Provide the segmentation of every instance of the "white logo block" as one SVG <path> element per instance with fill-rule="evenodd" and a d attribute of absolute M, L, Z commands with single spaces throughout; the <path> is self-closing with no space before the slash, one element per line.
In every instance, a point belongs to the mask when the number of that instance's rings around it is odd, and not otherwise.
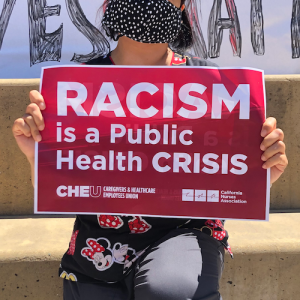
<path fill-rule="evenodd" d="M 182 201 L 194 201 L 194 190 L 192 189 L 183 189 L 182 192 Z"/>
<path fill-rule="evenodd" d="M 206 202 L 206 190 L 195 190 L 195 201 L 198 202 Z"/>
<path fill-rule="evenodd" d="M 219 202 L 219 191 L 217 190 L 208 190 L 207 193 L 207 202 Z"/>

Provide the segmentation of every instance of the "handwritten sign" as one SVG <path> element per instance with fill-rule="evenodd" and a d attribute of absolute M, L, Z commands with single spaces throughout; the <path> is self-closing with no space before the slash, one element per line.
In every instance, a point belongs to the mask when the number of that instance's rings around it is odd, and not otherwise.
<path fill-rule="evenodd" d="M 264 0 L 251 0 L 245 5 L 245 0 L 186 0 L 186 10 L 193 23 L 193 28 L 197 33 L 196 48 L 188 50 L 203 59 L 211 60 L 220 66 L 245 66 L 264 69 L 267 74 L 300 74 L 300 66 L 297 62 L 300 58 L 300 1 Z M 0 78 L 30 78 L 39 77 L 41 68 L 46 66 L 85 62 L 101 55 L 105 55 L 115 47 L 115 43 L 109 44 L 100 28 L 103 1 L 85 0 L 86 1 L 73 0 L 38 1 L 34 0 L 23 1 L 9 0 L 0 0 Z"/>
<path fill-rule="evenodd" d="M 260 144 L 262 140 L 260 133 L 265 116 L 265 104 L 263 71 L 247 69 L 225 69 L 194 67 L 150 67 L 146 68 L 106 66 L 98 67 L 88 66 L 47 68 L 43 70 L 41 89 L 47 107 L 44 113 L 46 127 L 43 133 L 43 141 L 37 144 L 36 159 L 36 175 L 35 213 L 69 213 L 86 214 L 103 213 L 129 215 L 170 216 L 200 218 L 249 219 L 264 220 L 268 218 L 269 186 L 267 170 L 262 169 Z"/>

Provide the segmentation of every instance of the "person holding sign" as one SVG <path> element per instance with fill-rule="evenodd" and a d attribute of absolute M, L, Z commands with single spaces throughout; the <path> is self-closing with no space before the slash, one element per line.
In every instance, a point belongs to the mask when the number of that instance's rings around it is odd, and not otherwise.
<path fill-rule="evenodd" d="M 231 252 L 228 242 L 228 235 L 221 220 L 186 219 L 180 218 L 161 218 L 134 216 L 120 216 L 100 214 L 96 215 L 77 215 L 68 251 L 63 257 L 59 273 L 64 280 L 64 299 L 137 299 L 178 299 L 218 300 L 222 298 L 218 290 L 218 282 L 221 276 L 223 265 L 224 248 Z M 189 8 L 195 5 L 194 0 L 106 0 L 104 4 L 105 11 L 102 24 L 108 36 L 119 42 L 116 49 L 106 56 L 101 56 L 85 64 L 90 65 L 169 66 L 215 66 L 210 62 L 185 54 L 186 49 L 190 48 L 197 39 L 196 31 L 191 29 L 185 4 Z M 16 120 L 13 127 L 13 133 L 20 148 L 31 164 L 32 178 L 34 178 L 34 143 L 41 141 L 40 131 L 46 129 L 42 113 L 46 106 L 43 96 L 38 91 L 30 91 L 31 104 L 29 104 L 23 117 Z M 282 174 L 288 163 L 285 152 L 284 136 L 282 130 L 276 128 L 276 119 L 268 118 L 263 125 L 261 132 L 262 168 L 271 170 L 271 183 L 275 182 Z M 152 193 L 151 188 L 147 192 Z"/>

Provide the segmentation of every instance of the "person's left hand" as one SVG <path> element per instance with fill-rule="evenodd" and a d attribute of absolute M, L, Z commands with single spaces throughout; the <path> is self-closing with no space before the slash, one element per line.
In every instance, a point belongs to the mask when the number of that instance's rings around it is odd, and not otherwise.
<path fill-rule="evenodd" d="M 288 160 L 285 153 L 285 145 L 283 141 L 284 137 L 284 132 L 280 129 L 276 128 L 277 122 L 275 118 L 269 116 L 266 120 L 262 128 L 261 135 L 264 139 L 260 146 L 261 150 L 264 151 L 261 158 L 264 163 L 262 167 L 265 169 L 271 168 L 271 184 L 275 182 L 283 173 L 288 164 Z"/>

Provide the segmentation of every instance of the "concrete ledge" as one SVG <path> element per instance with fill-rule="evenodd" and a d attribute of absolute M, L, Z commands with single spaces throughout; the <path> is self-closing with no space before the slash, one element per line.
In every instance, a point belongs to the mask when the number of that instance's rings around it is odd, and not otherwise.
<path fill-rule="evenodd" d="M 1 196 L 0 203 L 0 215 L 20 215 L 33 213 L 33 192 L 30 182 L 30 177 L 29 166 L 25 158 L 18 149 L 11 132 L 13 121 L 17 118 L 22 116 L 29 101 L 28 94 L 31 89 L 38 89 L 39 79 L 34 79 L 18 80 L 2 79 L 0 82 L 0 192 Z M 285 173 L 272 188 L 271 199 L 271 210 L 278 210 L 300 209 L 300 186 L 299 182 L 300 174 L 300 156 L 298 155 L 300 147 L 300 75 L 283 75 L 273 76 L 266 76 L 267 108 L 269 116 L 273 116 L 277 118 L 279 126 L 284 130 L 286 136 L 287 152 L 290 163 L 288 168 Z"/>
<path fill-rule="evenodd" d="M 1 242 L 0 247 L 0 263 L 6 262 L 7 263 L 14 262 L 51 261 L 60 261 L 62 255 L 68 248 L 69 240 L 71 236 L 74 219 L 72 218 L 66 219 L 68 218 L 35 218 L 33 219 L 0 219 L 0 226 L 1 228 L 0 237 Z"/>
<path fill-rule="evenodd" d="M 300 233 L 298 229 L 300 225 L 300 214 L 272 214 L 269 222 L 251 222 L 229 221 L 225 225 L 230 234 L 230 241 L 235 257 L 232 261 L 227 254 L 225 261 L 225 270 L 221 282 L 221 289 L 224 299 L 255 300 L 295 300 L 299 298 L 300 290 L 299 280 L 300 262 Z M 62 280 L 58 278 L 57 272 L 61 256 L 67 249 L 73 225 L 73 219 L 1 219 L 0 223 L 1 228 L 0 237 L 0 279 L 0 298 L 4 300 L 12 299 L 19 300 L 26 296 L 30 299 L 41 299 L 46 300 L 62 298 Z"/>
<path fill-rule="evenodd" d="M 26 87 L 31 86 L 35 89 L 39 89 L 40 79 L 38 78 L 34 78 L 30 79 L 0 79 L 0 86 L 3 87 L 7 87 L 11 86 L 16 87 L 24 86 Z"/>
<path fill-rule="evenodd" d="M 14 80 L 8 79 L 1 79 L 0 82 L 0 193 L 1 197 L 0 202 L 0 215 L 33 214 L 33 191 L 30 182 L 30 176 L 29 165 L 24 155 L 21 154 L 12 135 L 11 129 L 15 119 L 22 117 L 25 111 L 26 107 L 30 102 L 28 96 L 30 90 L 35 89 L 39 89 L 39 79 Z"/>
<path fill-rule="evenodd" d="M 0 276 L 1 280 L 0 285 L 0 300 L 51 300 L 55 299 L 59 300 L 63 300 L 62 283 L 62 279 L 58 277 L 58 269 L 59 261 L 32 261 L 34 262 L 0 263 Z"/>

